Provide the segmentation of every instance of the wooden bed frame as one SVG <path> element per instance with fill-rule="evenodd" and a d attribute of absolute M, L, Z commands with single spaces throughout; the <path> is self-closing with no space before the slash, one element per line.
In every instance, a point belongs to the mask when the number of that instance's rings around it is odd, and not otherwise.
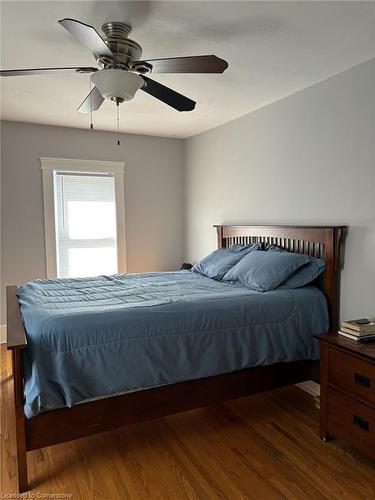
<path fill-rule="evenodd" d="M 318 377 L 319 361 L 302 361 L 251 368 L 216 376 L 173 384 L 106 398 L 77 405 L 73 407 L 54 410 L 42 413 L 30 419 L 25 418 L 23 406 L 24 402 L 22 352 L 27 346 L 27 340 L 20 314 L 16 286 L 9 286 L 7 290 L 7 348 L 12 351 L 14 390 L 16 445 L 18 480 L 17 488 L 19 493 L 28 491 L 27 452 L 60 443 L 127 425 L 217 403 L 228 399 L 241 397 L 308 380 Z M 324 277 L 323 288 L 328 303 L 331 329 L 337 326 L 339 310 L 339 277 L 341 265 L 340 250 L 345 226 L 244 226 L 216 225 L 218 248 L 228 247 L 234 244 L 244 244 L 259 241 L 277 245 L 294 252 L 309 254 L 324 259 L 327 265 Z"/>

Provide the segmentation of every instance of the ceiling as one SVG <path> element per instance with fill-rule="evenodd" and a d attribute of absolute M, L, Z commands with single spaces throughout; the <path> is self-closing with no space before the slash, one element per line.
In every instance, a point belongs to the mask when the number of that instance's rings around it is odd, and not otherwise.
<path fill-rule="evenodd" d="M 222 75 L 180 75 L 153 74 L 153 78 L 198 101 L 194 112 L 180 113 L 140 91 L 131 102 L 122 105 L 120 109 L 121 132 L 185 138 L 229 121 L 374 57 L 375 53 L 375 2 L 349 1 L 240 2 L 232 1 L 135 1 L 131 2 L 91 1 L 25 1 L 1 1 L 1 69 L 61 66 L 95 66 L 94 57 L 56 22 L 63 17 L 74 18 L 95 26 L 98 31 L 104 21 L 130 21 L 134 27 L 130 37 L 142 45 L 144 58 L 214 54 L 227 60 L 230 68 Z M 88 117 L 75 111 L 89 91 L 89 75 L 69 76 L 37 76 L 1 78 L 2 119 L 84 128 L 90 126 Z M 115 104 L 106 101 L 100 110 L 94 114 L 94 128 L 102 130 L 116 130 Z"/>

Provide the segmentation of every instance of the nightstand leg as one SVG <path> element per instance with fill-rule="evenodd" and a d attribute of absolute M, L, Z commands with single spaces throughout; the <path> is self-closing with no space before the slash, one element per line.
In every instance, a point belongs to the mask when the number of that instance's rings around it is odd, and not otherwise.
<path fill-rule="evenodd" d="M 326 433 L 320 436 L 323 441 L 324 442 L 325 442 L 329 441 L 332 437 L 331 438 L 330 434 Z"/>
<path fill-rule="evenodd" d="M 329 435 L 327 431 L 328 409 L 328 403 L 327 399 L 328 393 L 328 347 L 326 343 L 320 342 L 320 438 L 325 442 L 329 440 Z"/>
<path fill-rule="evenodd" d="M 331 439 L 331 435 L 327 432 L 325 428 L 321 427 L 323 426 L 321 424 L 320 431 L 320 438 L 325 442 L 329 441 Z"/>

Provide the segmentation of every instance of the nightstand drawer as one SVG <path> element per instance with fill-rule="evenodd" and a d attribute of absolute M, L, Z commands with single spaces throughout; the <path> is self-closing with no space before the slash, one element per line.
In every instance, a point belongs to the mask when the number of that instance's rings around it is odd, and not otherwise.
<path fill-rule="evenodd" d="M 365 401 L 375 405 L 375 365 L 369 363 L 354 356 L 347 355 L 336 349 L 330 347 L 329 351 L 328 384 L 332 384 L 336 387 L 341 389 L 350 395 L 360 398 Z"/>
<path fill-rule="evenodd" d="M 331 388 L 328 389 L 328 406 L 327 410 L 328 424 L 328 432 L 343 438 L 347 440 L 367 453 L 373 458 L 375 458 L 375 410 L 364 404 L 360 403 L 356 400 L 346 396 L 342 393 Z"/>

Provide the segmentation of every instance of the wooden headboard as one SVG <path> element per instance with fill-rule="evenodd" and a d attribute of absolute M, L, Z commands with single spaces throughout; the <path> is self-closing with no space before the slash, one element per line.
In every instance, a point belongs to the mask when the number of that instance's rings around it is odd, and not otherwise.
<path fill-rule="evenodd" d="M 330 329 L 338 328 L 340 299 L 339 294 L 339 282 L 342 259 L 340 253 L 343 243 L 343 236 L 347 226 L 318 226 L 254 225 L 216 225 L 218 248 L 227 248 L 234 244 L 246 244 L 258 242 L 276 245 L 288 251 L 305 254 L 324 259 L 326 266 L 323 281 L 323 291 L 327 299 L 330 319 Z"/>

